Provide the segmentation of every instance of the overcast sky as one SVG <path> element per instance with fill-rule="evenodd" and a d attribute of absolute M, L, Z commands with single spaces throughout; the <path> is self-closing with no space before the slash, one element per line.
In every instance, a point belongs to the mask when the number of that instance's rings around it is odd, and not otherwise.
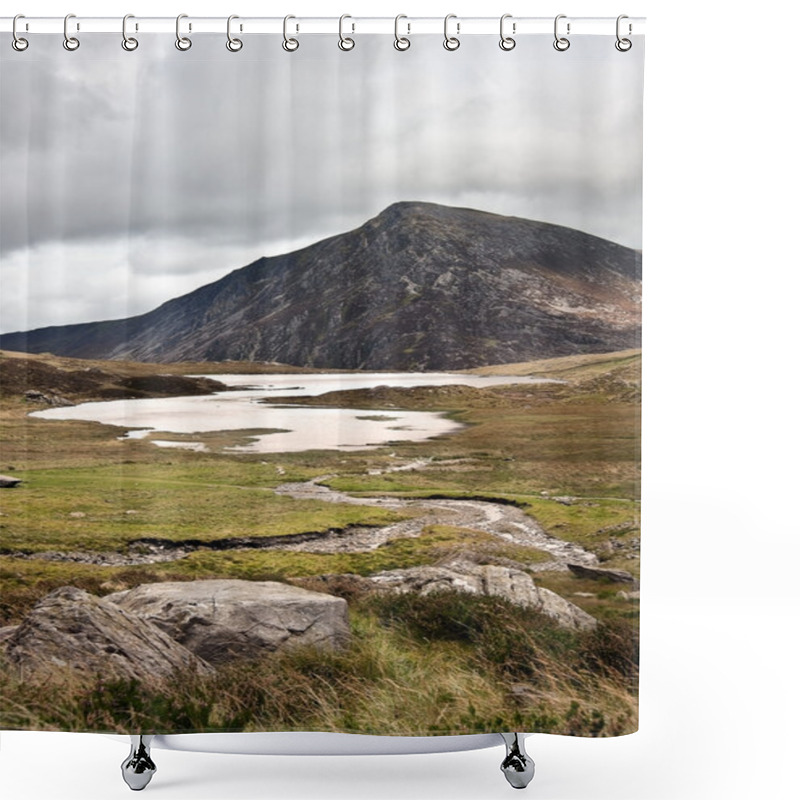
<path fill-rule="evenodd" d="M 465 37 L 458 52 L 446 52 L 439 36 L 418 36 L 408 52 L 396 52 L 390 36 L 359 36 L 353 52 L 340 52 L 334 36 L 303 36 L 297 53 L 284 53 L 278 36 L 248 37 L 241 53 L 229 54 L 220 35 L 197 35 L 190 51 L 178 53 L 171 35 L 147 35 L 134 53 L 124 52 L 116 35 L 86 34 L 78 51 L 66 53 L 60 36 L 36 35 L 25 54 L 2 47 L 0 203 L 0 328 L 3 332 L 139 314 L 261 257 L 285 252 L 358 226 L 397 200 L 425 200 L 568 225 L 633 247 L 641 247 L 641 47 L 623 55 L 613 48 L 613 37 L 577 37 L 567 53 L 556 53 L 550 37 L 524 37 L 512 53 L 499 50 L 496 36 Z"/>

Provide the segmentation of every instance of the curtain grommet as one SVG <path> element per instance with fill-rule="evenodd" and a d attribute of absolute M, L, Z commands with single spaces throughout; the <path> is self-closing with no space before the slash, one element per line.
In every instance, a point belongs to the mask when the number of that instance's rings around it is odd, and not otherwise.
<path fill-rule="evenodd" d="M 516 40 L 511 36 L 506 36 L 504 28 L 506 19 L 512 19 L 512 14 L 503 14 L 500 19 L 500 36 L 499 47 L 504 51 L 508 52 L 512 50 L 516 47 Z M 516 34 L 516 23 L 512 23 L 512 33 Z"/>
<path fill-rule="evenodd" d="M 73 52 L 79 48 L 80 44 L 80 40 L 76 37 L 69 34 L 68 26 L 70 18 L 71 19 L 77 18 L 75 14 L 70 13 L 65 16 L 64 21 L 64 33 L 63 48 L 69 51 Z M 76 30 L 79 30 L 79 25 L 76 25 Z"/>
<path fill-rule="evenodd" d="M 616 37 L 615 48 L 620 52 L 628 52 L 632 47 L 632 41 L 628 38 L 622 37 L 620 32 L 621 26 L 621 20 L 630 18 L 626 15 L 621 15 L 617 17 L 616 24 Z M 628 22 L 628 35 L 631 35 L 632 31 L 632 24 Z"/>
<path fill-rule="evenodd" d="M 28 40 L 22 37 L 20 37 L 17 31 L 17 24 L 19 19 L 24 19 L 25 15 L 18 14 L 13 18 L 12 27 L 12 46 L 15 51 L 19 52 L 23 52 L 28 48 L 29 44 Z"/>
<path fill-rule="evenodd" d="M 561 36 L 559 33 L 559 21 L 568 17 L 564 14 L 560 14 L 555 17 L 554 24 L 554 40 L 553 45 L 556 50 L 560 52 L 564 52 L 569 49 L 571 43 L 567 37 L 571 31 L 571 24 L 567 21 L 566 28 L 566 36 Z"/>
<path fill-rule="evenodd" d="M 243 42 L 240 38 L 233 37 L 231 30 L 231 24 L 234 19 L 239 19 L 239 15 L 232 15 L 228 17 L 227 24 L 227 35 L 226 48 L 231 52 L 239 52 L 243 47 Z"/>
<path fill-rule="evenodd" d="M 456 21 L 456 36 L 451 36 L 449 32 L 449 19 L 457 19 L 456 14 L 447 14 L 444 20 L 444 38 L 443 45 L 446 50 L 452 52 L 458 49 L 461 43 L 457 36 L 460 32 L 460 22 Z"/>
<path fill-rule="evenodd" d="M 409 49 L 411 45 L 411 40 L 407 37 L 410 33 L 410 23 L 407 23 L 407 36 L 401 37 L 399 33 L 399 21 L 402 19 L 407 19 L 407 15 L 402 14 L 396 16 L 394 30 L 394 48 L 399 51 L 403 52 Z"/>
<path fill-rule="evenodd" d="M 124 50 L 131 52 L 137 49 L 139 45 L 138 39 L 134 37 L 129 36 L 127 32 L 127 23 L 129 19 L 133 19 L 135 15 L 127 14 L 123 17 L 122 26 L 122 40 L 121 45 Z"/>
<path fill-rule="evenodd" d="M 297 18 L 293 15 L 288 15 L 284 17 L 283 26 L 283 39 L 282 46 L 285 51 L 290 52 L 294 52 L 300 47 L 299 39 L 288 36 L 288 21 Z M 299 23 L 296 27 L 296 31 L 299 31 Z"/>
<path fill-rule="evenodd" d="M 339 18 L 339 37 L 338 46 L 340 50 L 347 52 L 353 50 L 355 46 L 355 40 L 350 36 L 345 37 L 343 31 L 343 24 L 345 19 L 352 19 L 351 15 L 345 14 Z M 355 24 L 351 22 L 352 28 L 351 33 L 355 33 Z"/>
<path fill-rule="evenodd" d="M 188 14 L 179 14 L 176 19 L 176 40 L 175 45 L 177 49 L 184 52 L 190 49 L 192 45 L 192 41 L 189 37 L 181 35 L 180 26 L 181 20 L 188 18 Z M 189 26 L 189 31 L 191 31 L 191 23 Z"/>

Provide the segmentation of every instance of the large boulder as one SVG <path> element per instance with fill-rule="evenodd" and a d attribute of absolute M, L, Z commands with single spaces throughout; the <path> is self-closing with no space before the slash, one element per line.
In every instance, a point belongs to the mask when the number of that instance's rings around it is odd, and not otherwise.
<path fill-rule="evenodd" d="M 350 635 L 346 601 L 340 598 L 276 582 L 258 582 L 239 580 L 206 580 L 202 581 L 146 584 L 106 597 L 126 611 L 149 621 L 197 655 L 212 664 L 219 665 L 237 658 L 256 658 L 282 647 L 298 644 L 340 648 L 349 641 Z"/>
<path fill-rule="evenodd" d="M 67 667 L 85 674 L 99 674 L 110 677 L 137 679 L 145 683 L 168 676 L 177 669 L 191 668 L 203 673 L 213 672 L 209 666 L 154 625 L 106 601 L 73 587 L 61 587 L 43 598 L 29 613 L 5 643 L 8 661 L 22 668 L 26 674 L 39 674 L 53 680 L 67 672 Z"/>
<path fill-rule="evenodd" d="M 416 592 L 424 596 L 437 591 L 452 590 L 501 597 L 514 603 L 535 610 L 552 618 L 563 627 L 578 630 L 591 630 L 597 627 L 597 621 L 577 606 L 551 591 L 536 586 L 530 575 L 520 570 L 498 565 L 481 565 L 466 561 L 455 561 L 439 566 L 424 566 L 380 572 L 370 577 L 376 587 L 403 592 Z"/>

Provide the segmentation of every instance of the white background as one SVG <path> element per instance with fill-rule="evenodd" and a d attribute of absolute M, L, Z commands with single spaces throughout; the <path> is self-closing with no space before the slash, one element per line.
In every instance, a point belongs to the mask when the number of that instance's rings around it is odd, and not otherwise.
<path fill-rule="evenodd" d="M 647 16 L 645 167 L 645 388 L 641 731 L 633 736 L 599 741 L 540 736 L 528 740 L 539 770 L 527 794 L 540 800 L 692 800 L 796 797 L 800 706 L 794 664 L 800 617 L 798 581 L 798 526 L 794 503 L 797 454 L 796 394 L 797 184 L 796 58 L 794 44 L 799 27 L 797 4 L 780 3 L 596 2 L 543 3 L 409 0 L 396 4 L 349 0 L 345 6 L 301 0 L 282 6 L 238 0 L 235 9 L 216 2 L 84 2 L 74 5 L 38 0 L 3 13 L 168 16 L 187 11 L 195 15 L 379 15 L 470 16 L 515 15 Z M 487 799 L 512 795 L 498 769 L 500 749 L 469 753 L 423 756 L 327 758 L 236 757 L 156 752 L 159 772 L 146 792 L 153 800 L 278 798 Z M 5 732 L 0 751 L 0 784 L 4 798 L 88 800 L 130 796 L 118 773 L 128 746 L 100 736 Z"/>

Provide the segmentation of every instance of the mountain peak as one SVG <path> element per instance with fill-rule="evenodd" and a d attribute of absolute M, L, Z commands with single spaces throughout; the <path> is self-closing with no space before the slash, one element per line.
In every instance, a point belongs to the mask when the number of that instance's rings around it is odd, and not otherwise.
<path fill-rule="evenodd" d="M 497 215 L 469 208 L 452 206 L 422 201 L 398 201 L 388 206 L 370 221 L 388 225 L 392 225 L 427 220 L 445 221 L 454 223 L 466 221 L 471 218 L 486 217 L 502 218 Z"/>
<path fill-rule="evenodd" d="M 627 349 L 639 345 L 640 253 L 579 231 L 546 223 L 418 201 L 402 201 L 389 206 L 359 228 L 285 255 L 262 259 L 141 316 L 125 320 L 65 326 L 0 337 L 2 348 L 78 357 L 133 359 L 142 361 L 219 360 L 265 360 L 312 367 L 384 370 L 457 369 L 567 355 Z"/>

